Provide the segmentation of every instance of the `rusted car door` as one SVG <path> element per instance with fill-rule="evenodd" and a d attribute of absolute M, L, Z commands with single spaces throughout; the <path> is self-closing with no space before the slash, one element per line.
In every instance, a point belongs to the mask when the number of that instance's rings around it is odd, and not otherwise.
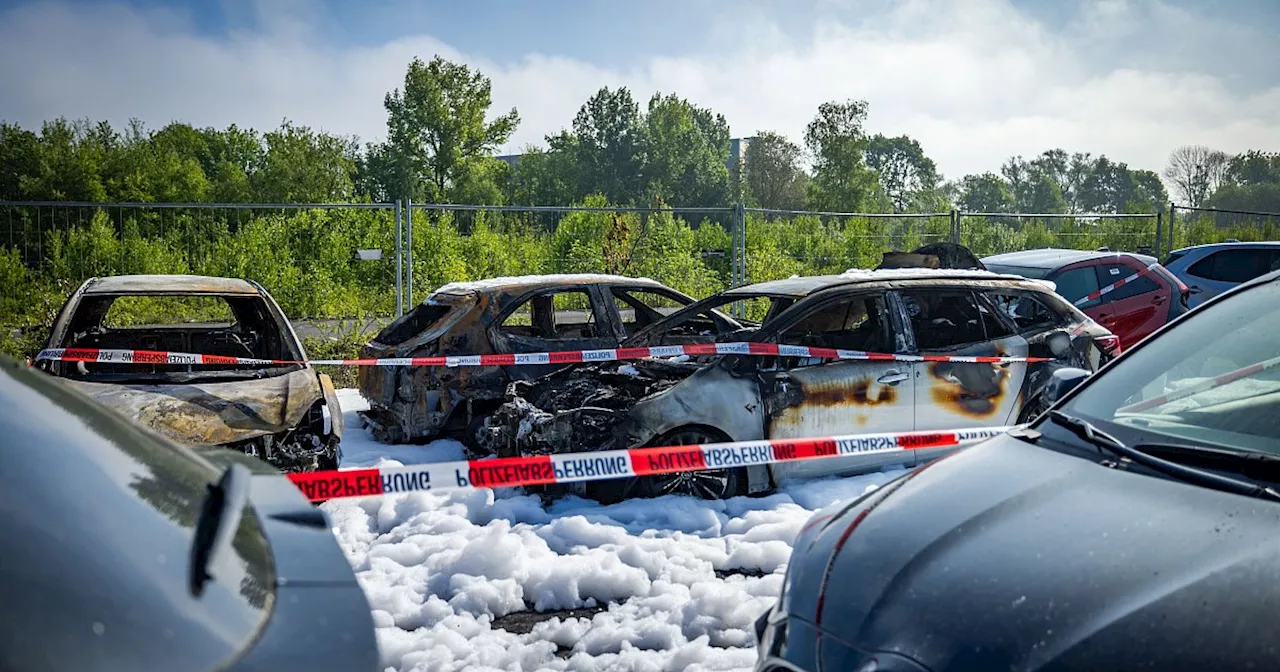
<path fill-rule="evenodd" d="M 996 364 L 980 363 L 923 362 L 912 364 L 915 379 L 916 430 L 949 429 L 1004 425 L 1016 414 L 1027 365 L 1023 363 Z M 967 288 L 900 289 L 895 300 L 899 300 L 909 322 L 915 346 L 921 355 L 1026 357 L 1028 346 L 1026 339 L 1018 335 L 997 316 L 994 305 Z"/>
<path fill-rule="evenodd" d="M 912 430 L 914 426 L 914 381 L 910 363 L 858 360 L 824 360 L 813 358 L 780 357 L 776 363 L 765 362 L 764 391 L 769 438 L 793 438 Z M 814 304 L 796 306 L 797 320 L 779 315 L 794 325 L 781 328 L 777 341 L 780 345 L 795 345 L 875 352 L 895 351 L 894 326 L 883 293 L 848 294 Z M 828 474 L 851 473 L 904 460 L 900 454 L 875 454 L 792 462 L 773 466 L 775 477 L 808 477 Z"/>
<path fill-rule="evenodd" d="M 613 330 L 614 319 L 607 313 L 597 288 L 588 286 L 546 288 L 535 291 L 515 302 L 495 318 L 490 328 L 491 339 L 495 350 L 500 353 L 534 353 L 599 349 L 616 347 L 618 339 Z M 550 373 L 564 366 L 539 364 L 503 367 L 512 379 L 530 379 Z"/>

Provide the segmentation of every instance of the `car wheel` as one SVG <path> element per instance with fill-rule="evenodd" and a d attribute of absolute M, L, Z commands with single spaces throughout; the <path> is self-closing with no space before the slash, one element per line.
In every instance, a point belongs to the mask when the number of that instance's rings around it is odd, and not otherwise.
<path fill-rule="evenodd" d="M 709 499 L 722 499 L 741 494 L 746 472 L 741 468 L 727 469 L 677 473 L 626 479 L 630 496 L 655 497 L 666 495 L 681 495 Z M 649 443 L 650 446 L 683 446 L 726 442 L 728 438 L 712 430 L 696 427 L 687 427 L 673 430 L 658 437 Z"/>

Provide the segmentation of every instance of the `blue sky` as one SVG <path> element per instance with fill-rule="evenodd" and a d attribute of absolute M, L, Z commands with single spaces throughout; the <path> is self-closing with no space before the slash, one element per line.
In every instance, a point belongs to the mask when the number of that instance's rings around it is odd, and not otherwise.
<path fill-rule="evenodd" d="M 578 106 L 599 86 L 629 86 L 642 102 L 656 91 L 677 93 L 726 115 L 736 136 L 770 128 L 799 140 L 817 105 L 825 100 L 859 98 L 870 102 L 870 131 L 916 136 L 948 176 L 997 169 L 1004 157 L 1058 147 L 1107 155 L 1133 165 L 1159 169 L 1174 146 L 1198 142 L 1231 151 L 1280 148 L 1280 51 L 1272 46 L 1280 25 L 1280 2 L 1261 0 L 1206 2 L 1187 0 L 650 0 L 635 2 L 453 0 L 340 2 L 321 0 L 117 0 L 0 0 L 0 118 L 32 127 L 53 116 L 104 118 L 120 124 L 135 116 L 156 127 L 176 118 L 201 125 L 275 127 L 283 118 L 374 141 L 386 131 L 381 96 L 400 84 L 408 60 L 438 54 L 479 68 L 493 79 L 495 111 L 518 107 L 523 121 L 507 152 L 567 126 Z"/>

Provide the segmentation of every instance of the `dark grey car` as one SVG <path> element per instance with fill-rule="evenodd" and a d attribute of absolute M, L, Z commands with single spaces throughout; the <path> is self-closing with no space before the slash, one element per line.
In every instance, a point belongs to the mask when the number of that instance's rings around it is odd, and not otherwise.
<path fill-rule="evenodd" d="M 817 513 L 798 534 L 777 605 L 758 620 L 759 672 L 825 670 L 891 671 L 1280 670 L 1274 618 L 1280 602 L 1280 547 L 1275 542 L 1280 502 L 1280 274 L 1274 272 L 1183 315 L 1094 374 L 1063 369 L 1055 373 L 1054 406 L 1024 429 L 1018 429 L 926 465 L 860 498 Z"/>
<path fill-rule="evenodd" d="M 3 456 L 0 460 L 0 670 L 375 670 L 379 659 L 369 605 L 333 536 L 325 514 L 308 503 L 294 485 L 264 461 L 222 448 L 183 448 L 97 404 L 61 380 L 0 357 L 0 433 Z"/>

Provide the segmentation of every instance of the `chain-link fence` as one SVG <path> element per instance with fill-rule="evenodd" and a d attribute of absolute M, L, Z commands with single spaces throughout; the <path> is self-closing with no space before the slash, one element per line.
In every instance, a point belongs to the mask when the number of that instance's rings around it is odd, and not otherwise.
<path fill-rule="evenodd" d="M 0 289 L 0 339 L 21 339 L 47 328 L 59 306 L 76 287 L 89 277 L 131 274 L 189 274 L 243 278 L 259 282 L 270 291 L 304 336 L 323 335 L 354 323 L 362 327 L 396 314 L 398 211 L 396 204 L 227 204 L 40 202 L 0 202 Z"/>
<path fill-rule="evenodd" d="M 406 210 L 406 268 L 412 268 L 405 281 L 407 301 L 421 300 L 431 289 L 450 281 L 533 274 L 566 273 L 602 273 L 653 278 L 694 296 L 706 296 L 734 284 L 734 247 L 739 211 L 731 208 L 534 207 L 410 204 Z"/>
<path fill-rule="evenodd" d="M 979 257 L 1029 249 L 1056 248 L 1089 250 L 1105 248 L 1110 250 L 1158 255 L 1158 233 L 1165 227 L 1162 213 L 1144 214 L 1029 214 L 960 212 L 958 216 L 959 242 L 969 248 Z"/>
<path fill-rule="evenodd" d="M 1162 223 L 1161 215 L 1034 215 L 958 212 L 914 214 L 846 213 L 772 210 L 737 207 L 707 208 L 536 207 L 412 204 L 239 204 L 0 202 L 0 335 L 46 326 L 70 291 L 89 277 L 123 274 L 180 273 L 246 278 L 259 282 L 276 297 L 303 337 L 374 329 L 410 307 L 442 283 L 502 276 L 585 272 L 650 277 L 699 298 L 739 285 L 796 275 L 824 274 L 877 266 L 884 253 L 941 241 L 961 242 L 980 256 L 1021 249 L 1059 247 L 1151 252 Z M 1178 230 L 1195 230 L 1199 224 L 1182 221 Z"/>
<path fill-rule="evenodd" d="M 746 209 L 746 243 L 744 277 L 746 284 L 797 275 L 839 274 L 851 268 L 873 268 L 881 262 L 883 253 L 894 250 L 908 250 L 933 242 L 946 242 L 954 239 L 954 216 L 950 213 L 899 214 L 815 212 L 780 210 Z"/>
<path fill-rule="evenodd" d="M 1247 242 L 1280 240 L 1280 213 L 1276 213 L 1181 206 L 1170 204 L 1169 229 L 1167 234 L 1166 252 L 1190 246 L 1232 241 Z"/>

